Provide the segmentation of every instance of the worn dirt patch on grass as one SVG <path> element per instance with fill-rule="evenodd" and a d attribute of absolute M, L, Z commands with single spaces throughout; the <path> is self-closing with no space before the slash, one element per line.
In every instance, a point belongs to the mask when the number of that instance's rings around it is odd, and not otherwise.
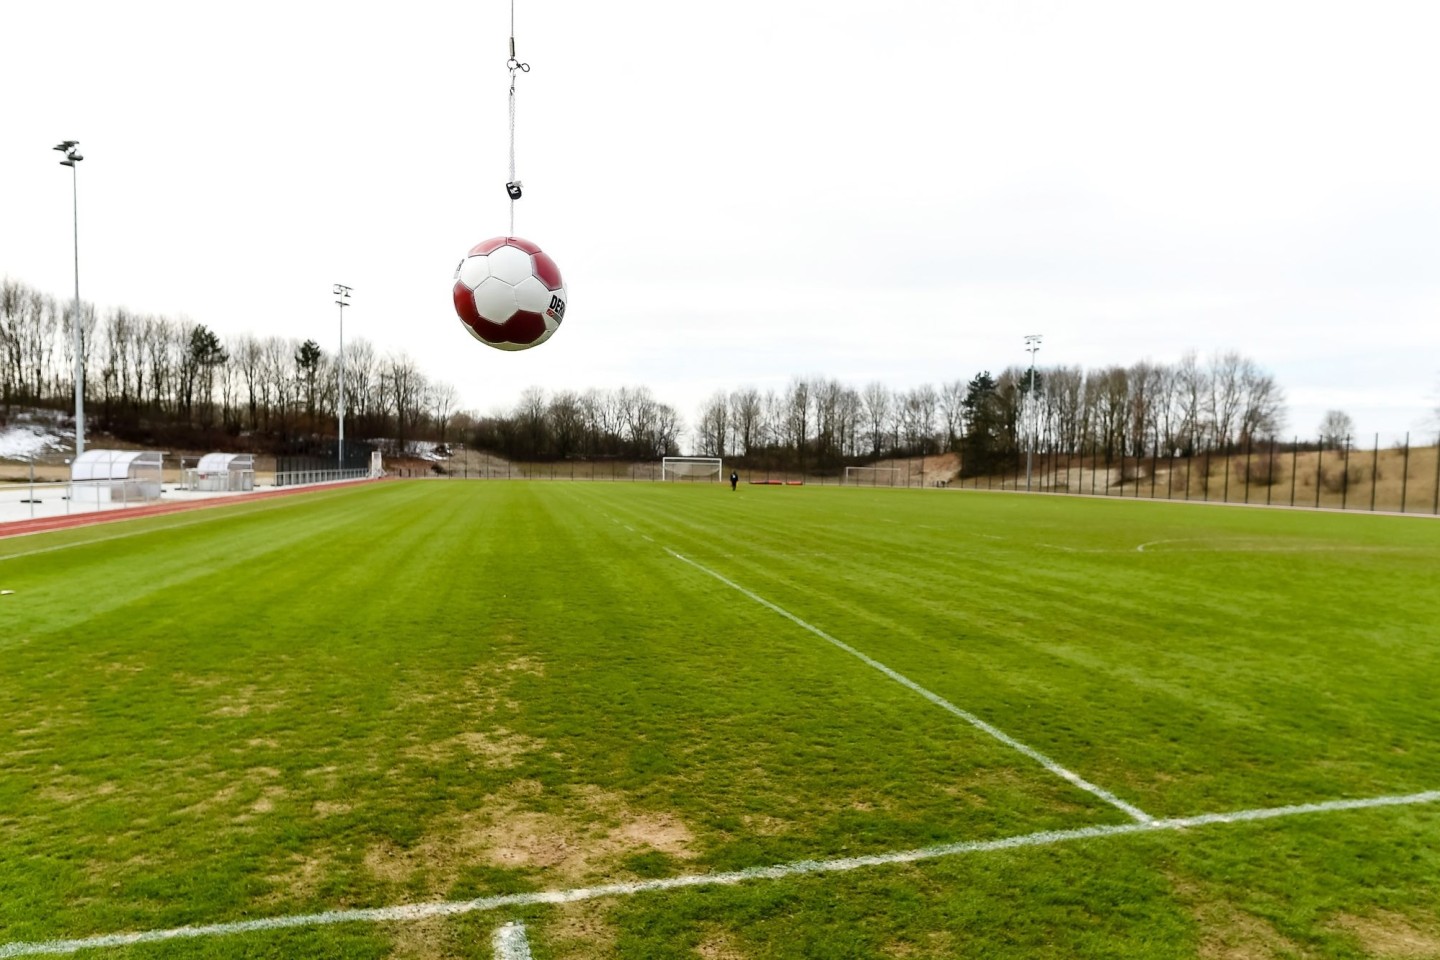
<path fill-rule="evenodd" d="M 543 937 L 552 954 L 559 960 L 579 960 L 600 956 L 613 956 L 617 933 L 606 917 L 609 906 L 598 902 L 568 904 L 558 907 L 543 928 Z"/>
<path fill-rule="evenodd" d="M 237 798 L 250 787 L 259 786 L 261 797 L 251 803 L 257 803 L 268 798 L 273 810 L 273 800 L 284 794 L 285 790 L 272 782 L 281 776 L 281 771 L 271 767 L 253 767 L 235 775 L 223 774 L 225 781 L 208 797 L 179 810 L 180 814 L 204 814 L 233 804 Z M 264 812 L 251 807 L 252 812 Z M 216 775 L 206 779 L 215 780 Z M 239 817 L 243 818 L 245 814 L 241 812 Z"/>
<path fill-rule="evenodd" d="M 462 950 L 454 925 L 445 918 L 428 918 L 423 920 L 387 925 L 387 931 L 393 935 L 393 951 L 390 956 L 396 960 L 442 960 L 446 958 L 471 955 L 468 950 Z"/>
<path fill-rule="evenodd" d="M 96 784 L 81 776 L 70 774 L 58 774 L 50 783 L 40 789 L 39 795 L 47 801 L 64 805 L 71 805 L 98 797 L 106 796 L 116 792 L 117 784 L 112 781 L 106 781 Z"/>
<path fill-rule="evenodd" d="M 1187 906 L 1199 929 L 1197 956 L 1203 960 L 1291 960 L 1313 956 L 1311 952 L 1282 934 L 1269 921 L 1238 909 L 1232 904 L 1215 898 L 1211 892 L 1188 877 L 1171 875 L 1171 883 L 1180 901 Z"/>
<path fill-rule="evenodd" d="M 507 768 L 514 766 L 525 754 L 537 750 L 543 745 L 543 741 L 517 733 L 502 727 L 491 731 L 467 731 L 438 742 L 411 747 L 405 751 L 408 756 L 434 761 L 443 761 L 466 755 L 481 757 L 489 767 Z"/>
<path fill-rule="evenodd" d="M 314 900 L 322 882 L 330 868 L 329 862 L 323 859 L 292 853 L 281 872 L 265 877 L 275 888 L 262 902 L 269 904 L 291 901 L 306 902 Z"/>
<path fill-rule="evenodd" d="M 1277 960 L 1281 958 L 1310 957 L 1311 953 L 1281 934 L 1264 919 L 1236 911 L 1225 910 L 1226 920 L 1218 925 L 1213 919 L 1203 923 L 1198 955 L 1203 960 Z"/>
<path fill-rule="evenodd" d="M 747 960 L 747 954 L 740 949 L 735 937 L 725 930 L 713 930 L 707 932 L 696 948 L 697 955 L 704 960 Z"/>
<path fill-rule="evenodd" d="M 354 809 L 350 803 L 328 801 L 316 801 L 311 808 L 316 816 L 322 818 L 349 813 Z"/>
<path fill-rule="evenodd" d="M 953 937 L 949 931 L 939 930 L 925 933 L 921 944 L 911 941 L 894 941 L 882 948 L 884 956 L 898 958 L 928 958 L 953 957 L 961 955 L 955 946 Z"/>
<path fill-rule="evenodd" d="M 243 717 L 255 712 L 268 713 L 278 708 L 284 697 L 284 692 L 268 688 L 262 692 L 258 686 L 251 684 L 221 695 L 216 700 L 216 705 L 210 712 L 210 716 L 227 717 Z"/>
<path fill-rule="evenodd" d="M 617 866 L 627 856 L 654 851 L 679 859 L 694 858 L 693 835 L 687 826 L 672 814 L 630 810 L 619 795 L 593 789 L 578 793 L 562 813 L 527 809 L 523 797 L 508 792 L 475 809 L 459 812 L 432 824 L 421 840 L 405 849 L 387 840 L 369 847 L 364 858 L 365 867 L 379 880 L 406 885 L 423 876 L 426 888 L 442 896 L 469 866 L 488 866 L 553 874 L 553 882 L 578 883 L 618 877 Z M 521 792 L 533 797 L 533 784 Z"/>
<path fill-rule="evenodd" d="M 1344 931 L 1358 939 L 1366 955 L 1389 960 L 1421 960 L 1425 958 L 1440 958 L 1440 922 L 1433 920 L 1425 922 L 1395 912 L 1383 912 L 1364 916 L 1342 914 L 1329 925 Z"/>

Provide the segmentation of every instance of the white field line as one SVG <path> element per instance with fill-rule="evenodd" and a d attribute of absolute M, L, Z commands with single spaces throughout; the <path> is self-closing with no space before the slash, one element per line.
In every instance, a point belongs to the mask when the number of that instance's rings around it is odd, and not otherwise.
<path fill-rule="evenodd" d="M 516 922 L 509 922 L 496 929 L 493 939 L 494 960 L 531 960 L 532 956 L 523 924 Z"/>
<path fill-rule="evenodd" d="M 1313 552 L 1336 553 L 1393 553 L 1402 552 L 1404 548 L 1379 546 L 1365 546 L 1349 544 L 1333 545 L 1293 545 L 1258 543 L 1252 539 L 1230 539 L 1218 537 L 1160 539 L 1143 543 L 1134 548 L 1136 552 L 1146 552 L 1147 548 L 1167 544 L 1192 543 L 1205 543 L 1218 545 L 1211 549 L 1163 551 L 1173 553 L 1232 553 L 1236 552 L 1253 553 L 1267 552 L 1272 553 L 1300 553 Z"/>
<path fill-rule="evenodd" d="M 435 902 L 332 911 L 43 942 L 13 942 L 0 945 L 0 958 L 71 954 L 83 950 L 347 923 L 405 922 L 513 907 L 560 904 L 643 893 L 830 873 L 978 853 L 1046 846 L 1077 840 L 1159 832 L 1370 808 L 1413 805 L 1440 802 L 1440 789 L 1418 793 L 1332 801 L 1024 834 L 991 840 L 961 842 L 855 857 L 795 861 L 734 871 L 548 891 L 500 895 L 464 901 Z"/>
<path fill-rule="evenodd" d="M 788 611 L 702 565 L 669 549 L 671 555 L 705 573 L 858 659 L 995 739 L 1035 761 L 1052 773 L 1123 811 L 1138 822 L 1150 822 L 1153 818 L 1142 810 L 1074 773 L 1033 748 L 1015 739 L 991 724 L 916 683 L 903 675 L 796 616 Z"/>
<path fill-rule="evenodd" d="M 131 531 L 110 536 L 98 537 L 15 553 L 0 555 L 0 562 L 101 543 L 177 529 L 214 521 L 217 517 L 207 516 L 201 519 Z"/>

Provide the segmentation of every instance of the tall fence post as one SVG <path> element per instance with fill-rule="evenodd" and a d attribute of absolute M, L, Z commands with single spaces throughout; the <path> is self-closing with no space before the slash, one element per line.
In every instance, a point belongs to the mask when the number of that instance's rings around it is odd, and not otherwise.
<path fill-rule="evenodd" d="M 1378 457 L 1379 435 L 1378 431 L 1375 435 L 1372 457 L 1372 476 L 1370 508 L 1371 512 L 1374 512 L 1376 508 L 1376 497 L 1378 485 Z"/>
<path fill-rule="evenodd" d="M 1404 450 L 1402 462 L 1402 487 L 1400 501 L 1400 512 L 1405 514 L 1406 506 L 1406 497 L 1408 486 L 1409 439 L 1410 435 L 1408 430 L 1405 435 L 1404 446 Z M 1440 450 L 1437 450 L 1437 456 L 1440 456 Z"/>
<path fill-rule="evenodd" d="M 1348 434 L 1344 443 L 1342 465 L 1342 500 L 1341 507 L 1342 511 L 1347 509 L 1348 497 L 1348 480 L 1349 476 L 1348 465 L 1351 441 Z"/>
<path fill-rule="evenodd" d="M 1290 438 L 1290 507 L 1295 507 L 1295 480 L 1300 468 L 1300 438 Z"/>
<path fill-rule="evenodd" d="M 1440 515 L 1440 434 L 1437 434 L 1436 447 L 1437 452 L 1436 461 L 1436 471 L 1434 491 L 1434 501 L 1432 511 L 1433 514 Z"/>
<path fill-rule="evenodd" d="M 1315 508 L 1320 508 L 1321 491 L 1323 480 L 1323 465 L 1324 437 L 1322 436 L 1317 447 L 1317 462 L 1316 485 Z"/>
<path fill-rule="evenodd" d="M 1245 459 L 1244 474 L 1244 503 L 1249 504 L 1251 480 L 1251 471 L 1252 465 L 1251 461 L 1252 445 L 1252 440 L 1248 432 L 1245 439 L 1245 446 L 1244 455 Z"/>
<path fill-rule="evenodd" d="M 1228 503 L 1228 491 L 1230 476 L 1231 457 L 1228 451 L 1222 453 L 1224 464 L 1224 482 L 1222 494 L 1222 502 Z"/>
<path fill-rule="evenodd" d="M 1266 502 L 1267 506 L 1271 505 L 1272 501 L 1273 488 L 1275 479 L 1274 472 L 1275 458 L 1274 460 L 1275 448 L 1275 439 L 1273 435 L 1270 439 L 1266 465 Z"/>

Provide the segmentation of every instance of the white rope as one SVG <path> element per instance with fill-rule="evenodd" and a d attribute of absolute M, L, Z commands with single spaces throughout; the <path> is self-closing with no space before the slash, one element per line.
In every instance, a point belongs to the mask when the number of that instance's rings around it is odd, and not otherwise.
<path fill-rule="evenodd" d="M 515 54 L 514 23 L 514 0 L 511 0 L 510 9 L 511 16 L 509 48 L 510 55 L 507 65 L 510 72 L 509 105 L 509 156 L 507 190 L 510 197 L 510 220 L 509 235 L 514 236 L 515 201 L 518 197 L 519 183 L 516 176 L 515 147 L 516 89 L 517 73 L 530 71 L 529 64 L 518 61 Z"/>
<path fill-rule="evenodd" d="M 515 148 L 515 121 L 516 111 L 515 88 L 515 72 L 512 68 L 511 75 L 511 84 L 509 94 L 509 168 L 508 183 L 514 183 L 516 179 Z M 509 237 L 514 235 L 515 200 L 512 193 L 510 201 L 510 216 Z"/>

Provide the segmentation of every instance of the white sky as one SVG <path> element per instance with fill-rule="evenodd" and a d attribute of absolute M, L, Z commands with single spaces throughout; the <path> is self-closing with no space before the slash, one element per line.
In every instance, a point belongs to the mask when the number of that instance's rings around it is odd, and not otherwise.
<path fill-rule="evenodd" d="M 72 289 L 71 180 L 52 144 L 78 138 L 81 295 L 100 305 L 187 316 L 218 331 L 312 337 L 332 351 L 339 335 L 331 283 L 355 287 L 345 332 L 409 354 L 480 413 L 512 405 L 521 390 L 648 385 L 689 421 L 716 388 L 781 388 L 796 374 L 907 388 L 1025 363 L 1024 334 L 1045 334 L 1039 363 L 1096 366 L 1237 348 L 1275 374 L 1289 396 L 1289 432 L 1313 435 L 1325 408 L 1348 410 L 1362 434 L 1434 430 L 1440 380 L 1440 55 L 1440 6 L 1426 2 L 873 2 L 516 0 L 517 53 L 533 70 L 519 79 L 517 234 L 541 244 L 560 264 L 570 295 L 564 328 L 540 348 L 509 354 L 473 342 L 452 313 L 452 270 L 469 245 L 506 232 L 508 2 L 372 4 L 3 1 L 0 15 L 0 273 L 63 297 Z"/>

